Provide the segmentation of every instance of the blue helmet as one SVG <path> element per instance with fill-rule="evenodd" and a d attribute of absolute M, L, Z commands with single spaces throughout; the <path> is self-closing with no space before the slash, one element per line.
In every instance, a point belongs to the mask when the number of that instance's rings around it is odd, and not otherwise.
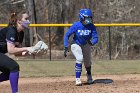
<path fill-rule="evenodd" d="M 89 9 L 81 9 L 79 15 L 79 19 L 80 21 L 84 21 L 86 17 L 91 17 L 92 19 L 92 11 Z"/>

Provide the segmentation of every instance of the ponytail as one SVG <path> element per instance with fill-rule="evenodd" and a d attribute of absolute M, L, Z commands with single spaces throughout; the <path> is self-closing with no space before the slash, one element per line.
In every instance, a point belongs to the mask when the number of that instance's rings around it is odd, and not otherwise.
<path fill-rule="evenodd" d="M 9 26 L 17 26 L 17 14 L 16 13 L 12 13 L 9 20 Z"/>

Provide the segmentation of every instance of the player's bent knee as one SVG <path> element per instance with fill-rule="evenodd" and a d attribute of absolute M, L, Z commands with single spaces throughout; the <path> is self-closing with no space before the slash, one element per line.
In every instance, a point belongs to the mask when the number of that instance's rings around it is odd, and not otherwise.
<path fill-rule="evenodd" d="M 76 63 L 81 64 L 82 64 L 83 60 L 84 59 L 76 59 Z"/>
<path fill-rule="evenodd" d="M 83 61 L 83 56 L 78 56 L 77 58 L 76 56 L 76 61 L 81 62 Z"/>
<path fill-rule="evenodd" d="M 93 62 L 84 60 L 85 69 L 86 68 L 87 68 L 91 67 L 92 63 Z"/>
<path fill-rule="evenodd" d="M 15 62 L 13 62 L 13 63 L 10 67 L 10 72 L 15 72 L 19 71 L 19 64 Z"/>
<path fill-rule="evenodd" d="M 14 72 L 20 71 L 19 70 L 19 65 L 17 65 L 19 64 L 15 65 L 11 71 Z"/>
<path fill-rule="evenodd" d="M 86 65 L 85 68 L 90 68 L 92 66 L 90 65 Z"/>
<path fill-rule="evenodd" d="M 91 67 L 91 63 L 87 63 L 89 64 L 85 64 L 85 68 L 90 68 Z"/>

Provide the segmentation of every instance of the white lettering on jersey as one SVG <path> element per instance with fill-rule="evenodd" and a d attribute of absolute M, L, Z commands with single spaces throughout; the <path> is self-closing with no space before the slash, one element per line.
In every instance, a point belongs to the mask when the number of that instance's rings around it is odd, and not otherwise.
<path fill-rule="evenodd" d="M 89 35 L 91 32 L 91 30 L 78 30 L 79 35 Z"/>

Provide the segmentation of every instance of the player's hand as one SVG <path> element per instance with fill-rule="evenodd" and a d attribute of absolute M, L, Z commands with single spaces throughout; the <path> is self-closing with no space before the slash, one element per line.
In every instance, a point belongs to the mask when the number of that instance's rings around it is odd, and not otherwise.
<path fill-rule="evenodd" d="M 91 41 L 88 41 L 88 43 L 90 46 L 94 46 L 93 45 Z"/>
<path fill-rule="evenodd" d="M 32 55 L 30 54 L 32 54 L 36 53 L 36 49 L 35 51 L 34 47 L 29 47 L 27 48 L 28 54 Z"/>
<path fill-rule="evenodd" d="M 22 56 L 25 56 L 27 53 L 27 51 L 23 51 L 25 52 L 22 52 Z"/>
<path fill-rule="evenodd" d="M 68 56 L 67 55 L 67 52 L 69 52 L 68 47 L 65 47 L 64 50 L 64 57 Z"/>

